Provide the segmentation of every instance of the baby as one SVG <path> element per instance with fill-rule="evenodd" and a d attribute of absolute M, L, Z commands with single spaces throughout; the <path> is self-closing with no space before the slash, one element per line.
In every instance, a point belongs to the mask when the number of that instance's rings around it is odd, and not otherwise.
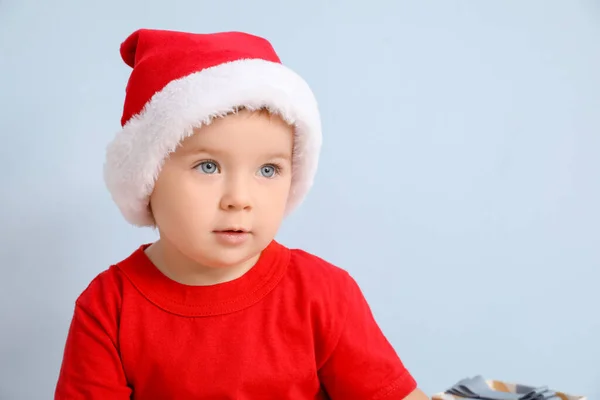
<path fill-rule="evenodd" d="M 268 40 L 240 32 L 201 34 L 147 29 L 135 31 L 121 46 L 121 57 L 132 69 L 126 95 L 121 130 L 109 147 L 104 173 L 109 191 L 126 220 L 134 225 L 155 227 L 160 234 L 157 242 L 142 245 L 129 256 L 98 275 L 77 299 L 54 399 L 120 400 L 125 399 L 325 399 L 342 400 L 427 399 L 378 326 L 358 285 L 347 272 L 307 252 L 288 248 L 274 240 L 283 218 L 302 201 L 314 180 L 321 143 L 320 115 L 314 96 L 304 80 L 282 64 Z"/>

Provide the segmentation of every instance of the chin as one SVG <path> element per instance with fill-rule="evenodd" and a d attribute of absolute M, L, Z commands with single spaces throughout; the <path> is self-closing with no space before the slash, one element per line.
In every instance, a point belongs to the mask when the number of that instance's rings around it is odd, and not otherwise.
<path fill-rule="evenodd" d="M 215 268 L 226 268 L 238 266 L 257 256 L 258 256 L 262 249 L 253 249 L 243 246 L 239 248 L 217 248 L 216 246 L 209 250 L 200 251 L 201 259 L 205 260 L 205 262 L 200 262 L 204 265 Z"/>

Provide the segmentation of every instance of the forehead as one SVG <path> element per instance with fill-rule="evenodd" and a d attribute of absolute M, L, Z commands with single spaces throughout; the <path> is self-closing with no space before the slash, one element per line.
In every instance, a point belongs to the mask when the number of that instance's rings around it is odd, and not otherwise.
<path fill-rule="evenodd" d="M 193 135 L 183 141 L 182 146 L 182 151 L 215 151 L 227 153 L 233 153 L 237 152 L 246 153 L 266 152 L 292 150 L 293 140 L 293 128 L 276 115 L 272 115 L 265 111 L 252 112 L 243 110 L 223 117 L 214 119 L 210 124 L 194 129 Z"/>

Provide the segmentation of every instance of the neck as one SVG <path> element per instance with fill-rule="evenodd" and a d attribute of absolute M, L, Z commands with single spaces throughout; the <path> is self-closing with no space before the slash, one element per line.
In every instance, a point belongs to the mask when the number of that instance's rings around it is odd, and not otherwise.
<path fill-rule="evenodd" d="M 239 264 L 225 267 L 213 267 L 201 264 L 191 259 L 183 254 L 173 246 L 163 239 L 159 239 L 145 250 L 148 257 L 160 272 L 172 280 L 185 285 L 194 286 L 209 286 L 227 282 L 240 278 L 255 265 L 259 258 L 260 254 L 253 257 Z"/>

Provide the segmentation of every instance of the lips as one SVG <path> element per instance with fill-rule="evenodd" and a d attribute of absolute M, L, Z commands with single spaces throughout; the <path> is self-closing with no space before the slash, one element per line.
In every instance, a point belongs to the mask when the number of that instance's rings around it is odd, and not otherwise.
<path fill-rule="evenodd" d="M 215 230 L 214 233 L 215 237 L 220 244 L 227 246 L 236 246 L 240 245 L 244 243 L 249 239 L 251 235 L 249 231 L 245 229 L 241 228 L 227 228 L 229 229 Z"/>
<path fill-rule="evenodd" d="M 227 229 L 222 229 L 216 230 L 213 232 L 220 233 L 249 233 L 249 231 L 245 229 L 241 228 L 229 228 Z"/>

